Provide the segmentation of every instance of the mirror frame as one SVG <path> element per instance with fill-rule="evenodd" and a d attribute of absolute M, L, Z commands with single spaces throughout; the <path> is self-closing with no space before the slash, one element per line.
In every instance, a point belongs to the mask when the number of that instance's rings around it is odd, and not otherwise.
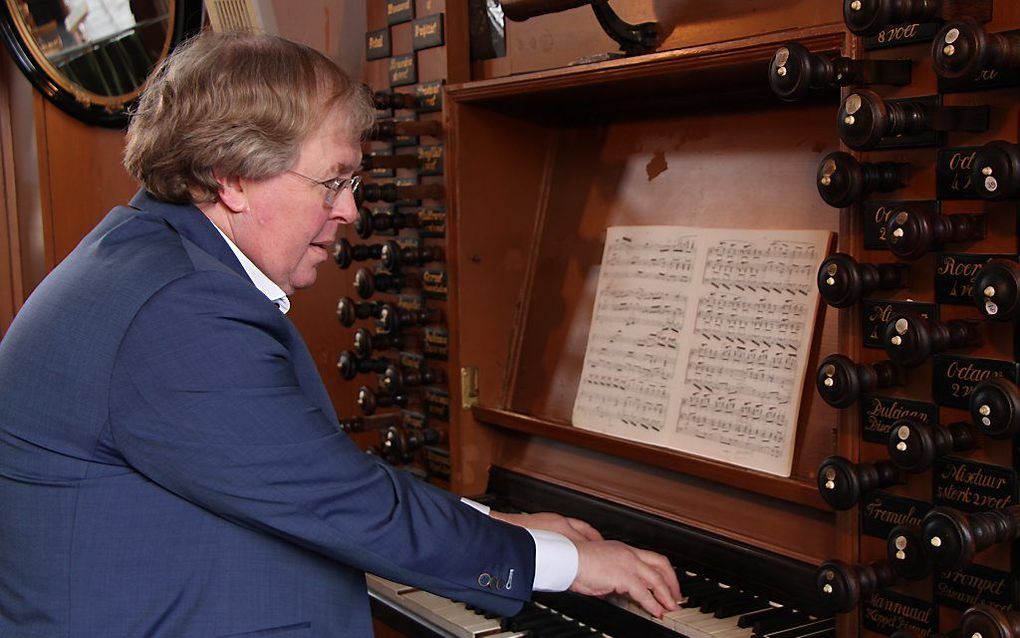
<path fill-rule="evenodd" d="M 130 93 L 117 96 L 100 95 L 87 90 L 69 80 L 57 71 L 41 51 L 22 19 L 12 14 L 12 3 L 18 0 L 0 0 L 0 36 L 21 71 L 44 97 L 67 114 L 88 124 L 117 129 L 125 129 L 128 119 L 128 111 L 137 97 L 141 86 Z M 201 28 L 203 15 L 202 0 L 173 0 L 171 6 L 171 33 L 160 59 L 184 40 L 198 33 Z"/>

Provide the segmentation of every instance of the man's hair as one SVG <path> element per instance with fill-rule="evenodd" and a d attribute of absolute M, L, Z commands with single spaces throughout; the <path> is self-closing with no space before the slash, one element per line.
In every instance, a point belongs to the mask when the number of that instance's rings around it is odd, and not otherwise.
<path fill-rule="evenodd" d="M 220 188 L 214 176 L 260 180 L 280 174 L 295 164 L 303 142 L 325 117 L 340 115 L 346 118 L 353 138 L 360 139 L 372 124 L 375 113 L 367 89 L 352 80 L 332 61 L 308 47 L 273 36 L 204 33 L 181 45 L 155 69 L 144 88 L 128 128 L 123 165 L 155 198 L 177 203 L 214 201 Z"/>

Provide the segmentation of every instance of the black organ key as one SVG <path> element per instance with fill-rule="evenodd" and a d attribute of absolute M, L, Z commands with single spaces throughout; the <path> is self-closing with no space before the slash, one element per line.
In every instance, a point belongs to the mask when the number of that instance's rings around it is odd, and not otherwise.
<path fill-rule="evenodd" d="M 939 567 L 945 569 L 958 569 L 970 564 L 976 554 L 995 544 L 1011 541 L 1020 536 L 1020 505 L 1006 508 L 968 514 L 949 507 L 935 507 L 926 514 L 922 524 L 922 538 L 931 560 Z"/>
<path fill-rule="evenodd" d="M 829 305 L 836 307 L 846 307 L 858 302 L 861 298 L 876 290 L 903 288 L 908 286 L 909 267 L 905 264 L 897 263 L 875 264 L 857 262 L 853 257 L 845 253 L 835 253 L 820 264 L 816 279 L 820 294 Z"/>
<path fill-rule="evenodd" d="M 988 319 L 998 321 L 1011 321 L 1020 316 L 1020 266 L 1014 261 L 1002 259 L 992 259 L 984 264 L 973 280 L 973 299 L 980 312 Z"/>
<path fill-rule="evenodd" d="M 887 561 L 873 561 L 869 565 L 857 564 L 848 564 L 841 561 L 827 561 L 820 566 L 817 573 L 817 590 L 821 598 L 834 612 L 847 612 L 856 607 L 858 603 L 877 590 L 895 583 L 898 578 Z"/>
<path fill-rule="evenodd" d="M 1020 145 L 1002 140 L 995 140 L 985 144 L 976 151 L 971 171 L 971 188 L 978 197 L 990 200 L 1014 199 L 1020 196 Z"/>
<path fill-rule="evenodd" d="M 825 202 L 834 207 L 845 207 L 860 201 L 873 192 L 885 192 L 898 189 L 907 185 L 907 164 L 893 162 L 863 163 L 847 153 L 837 151 L 829 154 L 820 163 L 816 178 L 816 184 L 819 194 Z"/>
<path fill-rule="evenodd" d="M 981 432 L 993 438 L 1005 439 L 1013 436 L 1018 430 L 1018 421 L 1017 416 L 1020 411 L 1020 391 L 1012 381 L 1001 377 L 994 377 L 977 384 L 970 397 L 969 406 L 972 421 Z"/>
<path fill-rule="evenodd" d="M 862 394 L 869 393 L 875 389 L 899 385 L 903 383 L 902 369 L 889 361 L 880 361 L 870 364 L 856 363 L 844 355 L 836 354 L 827 357 L 821 362 L 816 377 L 816 386 L 820 395 L 828 404 L 838 408 L 848 407 L 856 402 Z"/>
<path fill-rule="evenodd" d="M 936 459 L 949 453 L 974 449 L 977 445 L 977 436 L 973 426 L 964 422 L 958 422 L 943 426 L 923 423 L 907 418 L 897 420 L 892 424 L 887 445 L 891 461 L 899 468 L 912 473 L 922 472 L 931 468 Z"/>
<path fill-rule="evenodd" d="M 919 210 L 903 210 L 890 217 L 885 226 L 887 247 L 895 255 L 903 259 L 917 259 L 949 242 L 965 242 L 984 238 L 986 231 L 985 215 L 979 214 L 963 214 L 945 215 Z"/>
<path fill-rule="evenodd" d="M 900 311 L 892 314 L 883 332 L 883 341 L 886 353 L 891 361 L 902 366 L 913 367 L 920 365 L 931 355 L 948 350 L 981 345 L 983 339 L 978 322 L 966 320 L 952 320 L 944 321 L 928 319 L 908 311 Z"/>
<path fill-rule="evenodd" d="M 819 491 L 823 499 L 833 508 L 839 510 L 850 509 L 859 502 L 863 495 L 875 489 L 903 482 L 903 475 L 890 461 L 879 460 L 872 464 L 864 463 L 856 464 L 843 457 L 831 456 L 822 462 L 819 468 L 817 482 Z"/>
<path fill-rule="evenodd" d="M 406 228 L 417 228 L 419 224 L 419 216 L 414 213 L 392 212 L 385 211 L 379 212 L 374 212 L 365 207 L 359 207 L 358 213 L 353 225 L 358 236 L 363 239 L 369 239 L 376 231 L 394 231 Z"/>
<path fill-rule="evenodd" d="M 935 71 L 941 77 L 952 80 L 970 80 L 977 79 L 983 71 L 999 71 L 1020 68 L 1020 36 L 1013 34 L 1001 34 L 989 33 L 975 20 L 964 18 L 946 23 L 935 37 L 932 47 L 932 58 Z"/>
<path fill-rule="evenodd" d="M 363 244 L 353 245 L 345 238 L 340 238 L 334 245 L 333 257 L 338 266 L 342 269 L 349 268 L 352 263 L 356 261 L 376 260 L 381 258 L 382 250 L 382 245 L 373 245 Z"/>
<path fill-rule="evenodd" d="M 814 90 L 861 84 L 905 85 L 911 83 L 911 60 L 856 60 L 842 56 L 825 55 L 812 53 L 798 42 L 788 42 L 778 49 L 772 58 L 769 69 L 769 82 L 774 94 L 786 101 L 796 101 Z"/>
<path fill-rule="evenodd" d="M 356 302 L 348 297 L 341 297 L 338 302 L 337 311 L 338 322 L 345 327 L 352 327 L 358 319 L 380 318 L 383 310 L 383 305 L 376 302 Z"/>
<path fill-rule="evenodd" d="M 409 399 L 404 395 L 395 395 L 379 394 L 367 386 L 361 386 L 358 391 L 357 402 L 365 415 L 373 415 L 378 407 L 406 407 Z"/>
<path fill-rule="evenodd" d="M 383 373 L 393 361 L 385 358 L 375 359 L 364 358 L 358 357 L 353 351 L 345 350 L 340 353 L 337 362 L 337 370 L 341 377 L 346 380 L 353 380 L 358 374 Z"/>
<path fill-rule="evenodd" d="M 353 351 L 356 356 L 363 359 L 370 358 L 373 352 L 378 350 L 397 349 L 401 349 L 405 347 L 406 340 L 400 335 L 390 334 L 378 334 L 374 335 L 365 328 L 359 328 L 355 333 L 353 343 Z"/>
<path fill-rule="evenodd" d="M 751 612 L 741 615 L 737 622 L 738 628 L 752 628 L 756 626 L 756 623 L 767 621 L 776 618 L 787 616 L 791 614 L 790 610 L 780 606 L 770 606 L 770 608 Z"/>
<path fill-rule="evenodd" d="M 917 530 L 905 525 L 900 525 L 893 528 L 887 538 L 887 561 L 897 575 L 908 580 L 919 580 L 927 577 L 931 572 L 931 562 L 924 548 L 922 539 Z"/>
<path fill-rule="evenodd" d="M 1020 612 L 1009 610 L 1002 610 L 988 605 L 978 604 L 965 611 L 960 622 L 960 635 L 966 638 L 976 637 L 985 638 L 1020 638 Z"/>
<path fill-rule="evenodd" d="M 768 618 L 764 618 L 755 622 L 752 627 L 753 636 L 761 636 L 775 631 L 779 631 L 803 625 L 811 621 L 809 616 L 803 613 L 792 610 L 782 610 L 782 611 Z"/>
<path fill-rule="evenodd" d="M 907 136 L 934 131 L 958 131 L 981 132 L 988 129 L 989 108 L 985 106 L 938 107 L 925 100 L 901 100 L 887 102 L 874 92 L 867 89 L 856 89 L 843 100 L 837 114 L 837 129 L 841 138 L 846 145 L 856 150 L 868 150 L 876 147 L 886 137 Z"/>
<path fill-rule="evenodd" d="M 714 616 L 718 618 L 726 618 L 734 616 L 743 615 L 755 611 L 761 611 L 771 609 L 771 607 L 766 599 L 755 596 L 745 595 L 737 599 L 720 603 L 715 609 Z"/>

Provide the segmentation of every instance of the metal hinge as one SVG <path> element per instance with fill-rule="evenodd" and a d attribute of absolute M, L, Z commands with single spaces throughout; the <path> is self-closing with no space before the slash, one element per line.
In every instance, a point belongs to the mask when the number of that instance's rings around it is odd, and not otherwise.
<path fill-rule="evenodd" d="M 462 408 L 469 409 L 478 403 L 478 369 L 475 367 L 461 367 L 461 386 Z"/>

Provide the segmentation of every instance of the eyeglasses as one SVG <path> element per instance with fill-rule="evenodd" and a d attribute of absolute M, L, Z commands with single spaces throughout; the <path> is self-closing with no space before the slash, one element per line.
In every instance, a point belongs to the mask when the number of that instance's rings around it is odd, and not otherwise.
<path fill-rule="evenodd" d="M 333 208 L 338 197 L 345 189 L 350 188 L 352 192 L 356 194 L 360 186 L 362 181 L 360 176 L 353 176 L 348 178 L 336 177 L 321 181 L 315 179 L 288 169 L 286 172 L 302 178 L 314 184 L 324 187 L 326 190 L 324 201 L 324 206 L 328 208 Z"/>

